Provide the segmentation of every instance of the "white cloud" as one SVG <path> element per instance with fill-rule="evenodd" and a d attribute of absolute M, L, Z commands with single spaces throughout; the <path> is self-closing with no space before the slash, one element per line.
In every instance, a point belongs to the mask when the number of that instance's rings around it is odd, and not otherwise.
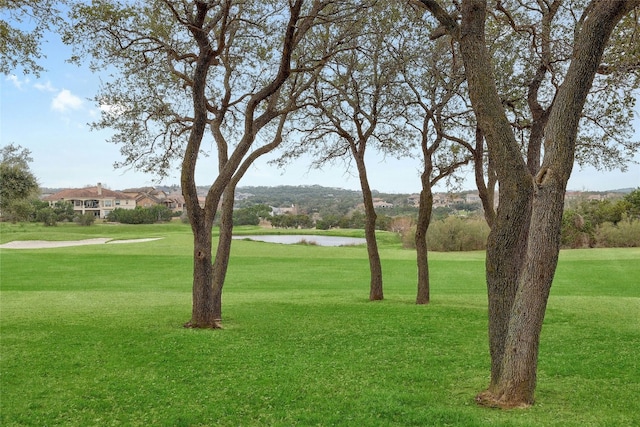
<path fill-rule="evenodd" d="M 47 83 L 35 83 L 34 86 L 37 89 L 44 92 L 55 92 L 58 90 L 54 87 L 53 87 L 50 81 L 45 82 Z"/>
<path fill-rule="evenodd" d="M 6 81 L 7 80 L 12 83 L 15 87 L 21 90 L 22 90 L 23 86 L 29 83 L 29 79 L 21 80 L 15 75 L 10 75 L 6 77 Z"/>
<path fill-rule="evenodd" d="M 126 107 L 122 105 L 116 104 L 110 105 L 112 104 L 100 104 L 99 109 L 105 114 L 111 117 L 116 117 L 122 114 L 126 111 Z"/>
<path fill-rule="evenodd" d="M 51 108 L 56 111 L 63 113 L 69 110 L 76 110 L 81 108 L 83 104 L 83 100 L 80 98 L 72 94 L 69 90 L 63 89 L 56 95 L 51 104 Z"/>

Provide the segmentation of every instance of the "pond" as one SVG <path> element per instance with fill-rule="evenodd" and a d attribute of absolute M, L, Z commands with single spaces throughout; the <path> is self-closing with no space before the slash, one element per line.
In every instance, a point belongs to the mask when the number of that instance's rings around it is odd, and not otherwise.
<path fill-rule="evenodd" d="M 288 244 L 306 244 L 322 246 L 349 246 L 366 244 L 366 239 L 362 238 L 345 237 L 337 236 L 309 235 L 245 235 L 243 236 L 234 236 L 233 239 L 258 241 L 271 243 Z"/>

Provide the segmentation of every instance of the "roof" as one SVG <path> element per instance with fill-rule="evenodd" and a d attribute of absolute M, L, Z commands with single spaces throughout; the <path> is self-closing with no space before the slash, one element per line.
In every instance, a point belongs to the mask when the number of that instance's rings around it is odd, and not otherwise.
<path fill-rule="evenodd" d="M 77 199 L 100 199 L 111 198 L 123 200 L 133 200 L 134 198 L 123 193 L 103 188 L 101 188 L 101 195 L 98 194 L 98 187 L 86 187 L 88 188 L 74 189 L 65 189 L 42 199 L 48 201 L 68 200 Z"/>
<path fill-rule="evenodd" d="M 130 188 L 122 190 L 123 193 L 132 194 L 139 193 L 137 194 L 142 194 L 142 193 L 154 196 L 158 197 L 157 196 L 159 195 L 164 197 L 166 194 L 164 191 L 157 189 L 154 187 L 142 187 L 138 188 Z"/>

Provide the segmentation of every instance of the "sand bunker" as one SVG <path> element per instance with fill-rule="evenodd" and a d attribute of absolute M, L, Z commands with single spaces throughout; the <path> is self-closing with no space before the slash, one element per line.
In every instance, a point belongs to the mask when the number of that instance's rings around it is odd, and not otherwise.
<path fill-rule="evenodd" d="M 94 239 L 89 239 L 73 241 L 43 241 L 39 240 L 23 241 L 13 241 L 0 245 L 0 248 L 7 249 L 38 249 L 55 248 L 75 246 L 107 244 L 114 244 L 137 243 L 158 240 L 162 238 L 148 238 L 140 239 L 118 240 L 114 240 L 110 238 L 92 238 Z"/>

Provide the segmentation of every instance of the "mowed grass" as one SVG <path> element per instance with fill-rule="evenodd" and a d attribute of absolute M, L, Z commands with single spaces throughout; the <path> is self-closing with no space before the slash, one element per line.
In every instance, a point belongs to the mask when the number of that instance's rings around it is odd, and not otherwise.
<path fill-rule="evenodd" d="M 97 237 L 128 239 L 163 237 L 155 242 L 26 250 L 0 249 L 0 425 L 7 426 L 457 426 L 627 426 L 640 425 L 640 249 L 581 250 L 562 252 L 542 335 L 536 405 L 528 410 L 498 411 L 475 406 L 474 395 L 488 384 L 489 371 L 483 253 L 431 253 L 432 304 L 415 306 L 415 252 L 402 249 L 392 235 L 381 235 L 385 301 L 368 302 L 368 266 L 365 247 L 290 246 L 234 240 L 223 305 L 225 329 L 214 331 L 187 330 L 181 326 L 191 315 L 192 233 L 187 225 L 174 223 L 154 226 L 72 225 L 49 228 L 1 224 L 0 243 L 19 239 L 70 240 Z"/>

